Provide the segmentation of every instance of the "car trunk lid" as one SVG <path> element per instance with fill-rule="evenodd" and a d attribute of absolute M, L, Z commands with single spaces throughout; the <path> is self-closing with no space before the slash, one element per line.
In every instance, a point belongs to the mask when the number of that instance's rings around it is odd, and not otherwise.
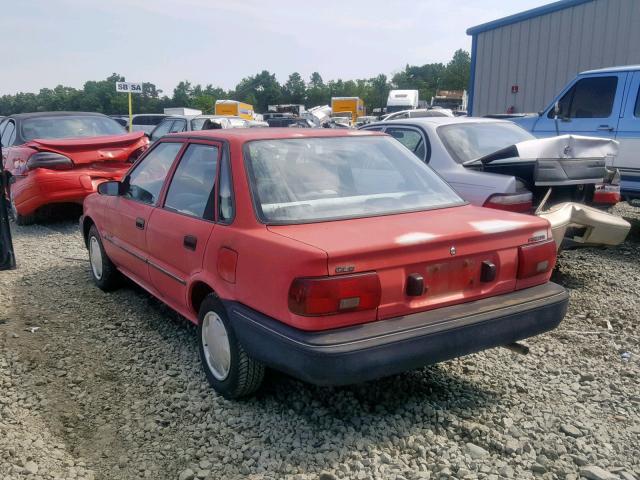
<path fill-rule="evenodd" d="M 37 139 L 27 142 L 29 146 L 37 150 L 55 152 L 69 157 L 75 165 L 85 165 L 97 162 L 126 162 L 134 150 L 145 145 L 143 132 L 133 132 L 120 135 L 93 137 L 86 137 L 62 139 Z"/>
<path fill-rule="evenodd" d="M 496 211 L 467 205 L 459 207 L 370 218 L 354 219 L 301 225 L 269 226 L 273 232 L 322 249 L 327 253 L 329 276 L 371 271 L 377 272 L 382 289 L 381 300 L 377 315 L 378 319 L 390 318 L 509 292 L 515 290 L 518 261 L 518 246 L 548 237 L 548 222 L 537 217 Z M 420 295 L 409 295 L 407 289 L 411 277 L 421 276 L 425 291 Z M 490 269 L 492 264 L 495 269 L 495 278 L 483 282 L 483 269 Z"/>

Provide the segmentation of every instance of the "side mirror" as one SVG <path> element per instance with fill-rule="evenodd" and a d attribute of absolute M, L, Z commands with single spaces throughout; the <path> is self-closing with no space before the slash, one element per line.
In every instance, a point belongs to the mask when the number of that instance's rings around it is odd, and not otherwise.
<path fill-rule="evenodd" d="M 98 185 L 97 192 L 102 195 L 112 196 L 116 196 L 120 195 L 121 183 L 118 181 L 108 181 L 102 183 Z"/>

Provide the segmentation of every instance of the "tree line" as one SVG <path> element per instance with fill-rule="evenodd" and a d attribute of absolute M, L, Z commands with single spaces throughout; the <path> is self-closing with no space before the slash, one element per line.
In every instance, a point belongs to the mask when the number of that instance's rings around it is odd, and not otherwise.
<path fill-rule="evenodd" d="M 428 100 L 439 90 L 466 90 L 469 81 L 470 63 L 469 52 L 458 50 L 447 64 L 435 63 L 418 66 L 409 65 L 389 79 L 384 73 L 368 79 L 324 81 L 319 72 L 314 72 L 306 82 L 298 72 L 291 73 L 283 85 L 278 82 L 275 75 L 265 70 L 255 75 L 244 78 L 231 90 L 226 90 L 210 85 L 195 85 L 187 81 L 182 81 L 174 88 L 172 96 L 168 96 L 153 83 L 143 82 L 143 94 L 134 96 L 134 113 L 161 113 L 165 107 L 184 107 L 197 108 L 208 114 L 213 112 L 216 99 L 234 99 L 252 104 L 257 112 L 265 112 L 270 104 L 303 104 L 308 107 L 330 104 L 331 97 L 344 96 L 357 96 L 363 99 L 367 110 L 385 106 L 390 89 L 419 89 L 421 99 Z M 59 85 L 53 89 L 43 88 L 37 93 L 21 93 L 0 96 L 0 115 L 28 112 L 65 110 L 101 112 L 107 114 L 124 114 L 128 111 L 127 96 L 115 92 L 115 81 L 125 81 L 124 76 L 114 73 L 105 80 L 87 81 L 81 89 Z"/>

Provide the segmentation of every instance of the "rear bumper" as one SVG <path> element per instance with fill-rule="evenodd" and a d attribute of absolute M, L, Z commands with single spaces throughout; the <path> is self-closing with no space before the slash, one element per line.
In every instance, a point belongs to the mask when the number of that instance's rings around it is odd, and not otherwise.
<path fill-rule="evenodd" d="M 37 169 L 20 178 L 12 187 L 12 197 L 19 215 L 29 215 L 45 205 L 60 203 L 76 203 L 81 204 L 86 196 L 96 191 L 98 184 L 110 179 L 119 180 L 130 166 L 123 164 L 123 168 L 104 170 L 85 168 L 66 171 L 60 171 L 41 169 Z"/>
<path fill-rule="evenodd" d="M 497 346 L 504 345 L 554 329 L 564 317 L 568 303 L 568 294 L 563 287 L 550 283 L 503 295 L 392 319 L 321 332 L 307 332 L 293 328 L 235 302 L 225 302 L 237 337 L 250 356 L 271 367 L 313 384 L 322 385 L 339 385 L 356 383 L 399 373 Z"/>

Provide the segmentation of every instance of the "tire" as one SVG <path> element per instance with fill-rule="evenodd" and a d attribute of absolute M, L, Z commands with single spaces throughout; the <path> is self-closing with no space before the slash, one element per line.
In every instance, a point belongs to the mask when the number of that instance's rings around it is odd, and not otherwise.
<path fill-rule="evenodd" d="M 210 294 L 203 300 L 199 313 L 199 350 L 202 363 L 207 379 L 216 392 L 228 399 L 234 399 L 252 394 L 260 387 L 263 381 L 265 369 L 263 365 L 248 356 L 238 341 L 228 318 L 225 308 L 214 294 Z"/>
<path fill-rule="evenodd" d="M 33 225 L 36 221 L 36 215 L 34 214 L 26 215 L 22 215 L 17 212 L 17 209 L 13 201 L 11 201 L 11 212 L 14 220 L 17 225 L 22 226 L 26 226 Z"/>
<path fill-rule="evenodd" d="M 120 275 L 115 266 L 107 256 L 97 229 L 95 225 L 92 225 L 87 236 L 87 247 L 89 251 L 90 271 L 94 282 L 102 291 L 109 291 L 118 287 L 120 282 Z"/>

